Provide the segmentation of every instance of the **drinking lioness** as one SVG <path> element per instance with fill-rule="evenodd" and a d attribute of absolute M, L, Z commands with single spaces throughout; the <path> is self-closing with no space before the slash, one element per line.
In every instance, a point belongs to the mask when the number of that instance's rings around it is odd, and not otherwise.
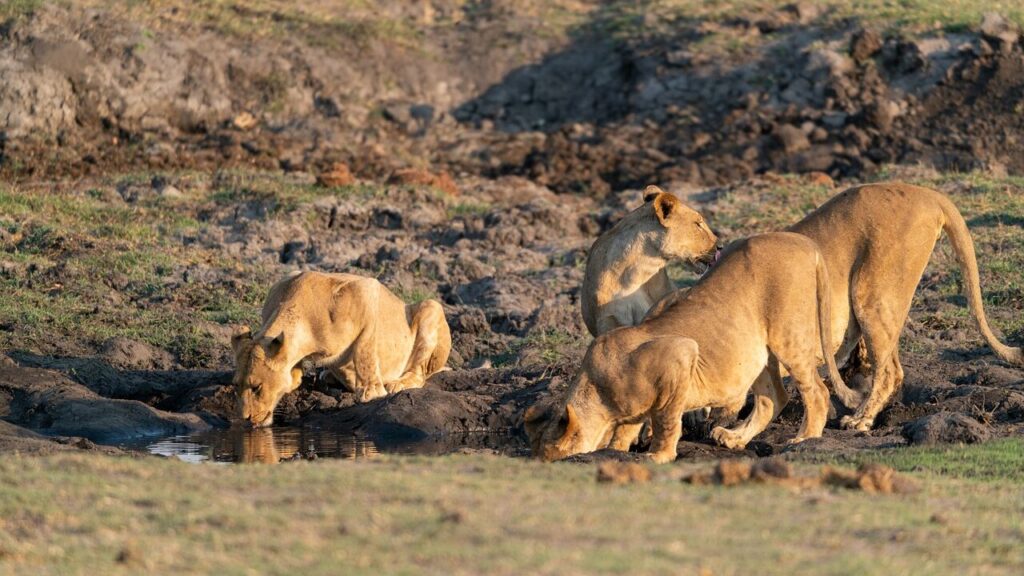
<path fill-rule="evenodd" d="M 239 417 L 259 427 L 272 424 L 274 408 L 285 394 L 299 387 L 303 371 L 301 365 L 305 360 L 327 369 L 356 395 L 357 401 L 364 402 L 406 389 L 422 387 L 428 377 L 442 369 L 446 363 L 451 349 L 451 337 L 441 304 L 433 300 L 407 305 L 375 279 L 355 275 L 304 272 L 290 275 L 273 286 L 263 307 L 261 328 L 253 335 L 247 327 L 240 330 L 231 338 L 236 360 L 235 380 Z"/>
<path fill-rule="evenodd" d="M 732 244 L 702 281 L 686 292 L 677 291 L 658 304 L 646 320 L 635 326 L 617 328 L 598 337 L 587 350 L 579 376 L 564 400 L 545 410 L 534 405 L 525 415 L 525 425 L 534 455 L 548 461 L 604 447 L 617 426 L 638 426 L 649 416 L 653 425 L 652 458 L 657 462 L 673 461 L 681 434 L 681 417 L 684 411 L 710 406 L 738 411 L 752 386 L 756 403 L 769 398 L 780 377 L 780 364 L 791 374 L 805 405 L 804 419 L 794 442 L 820 436 L 827 420 L 829 393 L 816 370 L 824 357 L 834 388 L 846 388 L 835 365 L 830 316 L 830 294 L 826 264 L 814 241 L 794 233 L 769 233 Z M 757 410 L 735 429 L 715 428 L 711 434 L 722 444 L 739 447 L 763 430 L 783 405 L 776 401 L 771 411 Z"/>

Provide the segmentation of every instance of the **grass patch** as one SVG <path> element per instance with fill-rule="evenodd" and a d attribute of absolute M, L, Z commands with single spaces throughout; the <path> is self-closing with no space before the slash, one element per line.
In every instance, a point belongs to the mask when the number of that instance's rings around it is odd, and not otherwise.
<path fill-rule="evenodd" d="M 408 288 L 401 286 L 396 286 L 391 289 L 395 294 L 407 304 L 416 304 L 431 299 L 438 297 L 433 291 L 419 287 L 412 287 Z"/>
<path fill-rule="evenodd" d="M 6 0 L 0 6 L 0 20 L 18 19 L 32 14 L 42 6 L 43 0 Z"/>
<path fill-rule="evenodd" d="M 9 267 L 0 280 L 0 348 L 59 355 L 89 353 L 111 337 L 124 336 L 172 351 L 188 366 L 203 366 L 218 363 L 222 350 L 215 335 L 202 324 L 250 323 L 257 315 L 270 274 L 258 265 L 248 267 L 246 282 L 231 281 L 237 274 L 237 262 L 225 260 L 217 251 L 182 241 L 203 226 L 193 215 L 197 206 L 157 199 L 129 204 L 103 199 L 106 195 L 99 187 L 80 191 L 0 186 L 0 259 Z M 217 279 L 215 283 L 186 281 L 188 268 L 214 269 L 206 274 Z M 117 185 L 148 184 L 150 174 L 118 177 Z"/>
<path fill-rule="evenodd" d="M 342 566 L 347 574 L 411 573 L 492 574 L 619 573 L 750 573 L 891 574 L 1018 573 L 1024 566 L 1020 517 L 1024 496 L 1018 484 L 1004 480 L 980 481 L 938 474 L 924 476 L 924 492 L 909 496 L 876 496 L 821 488 L 801 494 L 763 484 L 732 488 L 682 485 L 679 465 L 658 467 L 652 483 L 628 486 L 597 484 L 593 467 L 481 456 L 383 457 L 368 460 L 299 462 L 278 466 L 191 465 L 171 460 L 116 458 L 78 454 L 40 458 L 0 456 L 0 571 L 9 574 L 63 573 L 202 573 L 333 574 Z"/>
<path fill-rule="evenodd" d="M 1014 22 L 1024 25 L 1024 6 L 1014 0 L 993 0 L 985 3 L 972 0 L 950 0 L 944 3 L 932 0 L 826 0 L 814 3 L 820 10 L 820 14 L 810 25 L 825 27 L 839 24 L 852 18 L 887 30 L 910 34 L 938 29 L 953 32 L 976 28 L 986 12 L 999 12 Z M 783 9 L 794 4 L 788 0 L 650 0 L 638 2 L 613 2 L 605 5 L 599 23 L 602 31 L 618 38 L 629 38 L 651 33 L 652 23 L 656 32 L 670 32 L 672 21 L 680 20 L 728 23 L 738 18 L 748 19 Z M 715 44 L 719 40 L 707 40 Z"/>
<path fill-rule="evenodd" d="M 249 41 L 268 39 L 299 38 L 310 45 L 334 48 L 345 47 L 364 47 L 373 42 L 384 42 L 410 47 L 417 46 L 421 37 L 421 31 L 411 23 L 400 17 L 395 17 L 366 0 L 335 0 L 319 3 L 297 3 L 281 0 L 155 0 L 144 2 L 137 0 L 88 0 L 92 4 L 127 12 L 133 21 L 146 23 L 153 27 L 171 22 L 186 26 L 199 26 L 230 36 Z"/>
<path fill-rule="evenodd" d="M 882 463 L 902 471 L 920 473 L 938 477 L 997 482 L 1008 482 L 1020 483 L 1024 482 L 1024 440 L 1017 438 L 1010 438 L 993 441 L 973 446 L 958 445 L 931 447 L 914 447 L 883 450 L 855 457 L 852 462 L 859 463 L 869 461 Z"/>

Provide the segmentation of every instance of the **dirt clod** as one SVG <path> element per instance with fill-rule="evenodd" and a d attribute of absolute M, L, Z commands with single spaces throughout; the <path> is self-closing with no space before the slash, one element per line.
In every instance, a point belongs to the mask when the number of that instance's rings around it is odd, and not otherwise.
<path fill-rule="evenodd" d="M 820 480 L 824 485 L 861 490 L 868 493 L 892 494 L 897 493 L 912 493 L 920 490 L 917 482 L 907 477 L 900 475 L 890 467 L 873 463 L 869 463 L 861 466 L 855 471 L 828 466 L 824 467 L 821 473 Z"/>
<path fill-rule="evenodd" d="M 436 174 L 426 170 L 414 168 L 407 168 L 395 171 L 388 180 L 389 183 L 394 184 L 417 186 L 428 186 L 441 191 L 451 196 L 457 196 L 459 193 L 458 188 L 449 173 L 443 171 Z"/>
<path fill-rule="evenodd" d="M 865 28 L 856 32 L 853 36 L 851 42 L 850 55 L 858 62 L 863 62 L 870 58 L 880 51 L 883 45 L 883 40 L 878 32 L 869 28 Z"/>
<path fill-rule="evenodd" d="M 342 162 L 333 162 L 328 169 L 317 175 L 317 184 L 326 187 L 340 187 L 352 185 L 356 181 L 348 165 Z"/>
<path fill-rule="evenodd" d="M 644 483 L 648 482 L 651 478 L 651 472 L 647 467 L 641 464 L 633 462 L 604 461 L 597 466 L 597 481 L 603 483 L 621 484 Z"/>
<path fill-rule="evenodd" d="M 829 486 L 863 491 L 868 493 L 891 494 L 904 494 L 919 491 L 919 484 L 914 480 L 899 474 L 887 466 L 876 464 L 865 464 L 855 470 L 826 466 L 816 476 L 796 475 L 789 464 L 779 459 L 770 458 L 753 462 L 742 460 L 725 460 L 718 462 L 712 472 L 696 472 L 683 477 L 682 482 L 697 485 L 737 486 L 750 483 L 766 483 L 799 490 L 803 490 L 824 486 Z"/>

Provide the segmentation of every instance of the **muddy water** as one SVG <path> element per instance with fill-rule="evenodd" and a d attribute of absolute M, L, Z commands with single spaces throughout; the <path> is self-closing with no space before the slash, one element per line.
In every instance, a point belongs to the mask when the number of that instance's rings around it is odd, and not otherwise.
<path fill-rule="evenodd" d="M 525 450 L 524 441 L 516 436 L 504 434 L 478 433 L 412 439 L 406 438 L 366 437 L 324 429 L 289 426 L 277 426 L 263 429 L 217 429 L 189 435 L 167 437 L 138 447 L 153 454 L 178 458 L 187 462 L 246 463 L 273 463 L 302 459 L 333 458 L 353 459 L 370 458 L 383 453 L 439 455 L 464 450 L 492 450 L 511 455 L 519 454 Z"/>

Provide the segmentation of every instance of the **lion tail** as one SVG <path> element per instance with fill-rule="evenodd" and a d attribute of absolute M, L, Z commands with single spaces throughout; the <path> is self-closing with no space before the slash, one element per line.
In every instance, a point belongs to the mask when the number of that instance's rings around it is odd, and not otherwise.
<path fill-rule="evenodd" d="M 816 282 L 819 329 L 822 351 L 828 371 L 829 378 L 833 392 L 844 406 L 852 409 L 858 406 L 861 399 L 859 394 L 848 387 L 840 375 L 835 359 L 835 352 L 837 348 L 833 343 L 832 335 L 831 316 L 830 287 L 827 266 L 821 253 L 816 248 L 815 252 L 816 264 Z"/>
<path fill-rule="evenodd" d="M 980 279 L 973 241 L 966 223 L 953 202 L 943 194 L 936 193 L 944 218 L 943 230 L 949 238 L 953 246 L 963 279 L 963 290 L 973 317 L 982 335 L 997 357 L 1007 363 L 1020 366 L 1024 364 L 1024 354 L 1020 348 L 1005 345 L 994 335 L 988 324 L 983 305 L 980 284 Z"/>

